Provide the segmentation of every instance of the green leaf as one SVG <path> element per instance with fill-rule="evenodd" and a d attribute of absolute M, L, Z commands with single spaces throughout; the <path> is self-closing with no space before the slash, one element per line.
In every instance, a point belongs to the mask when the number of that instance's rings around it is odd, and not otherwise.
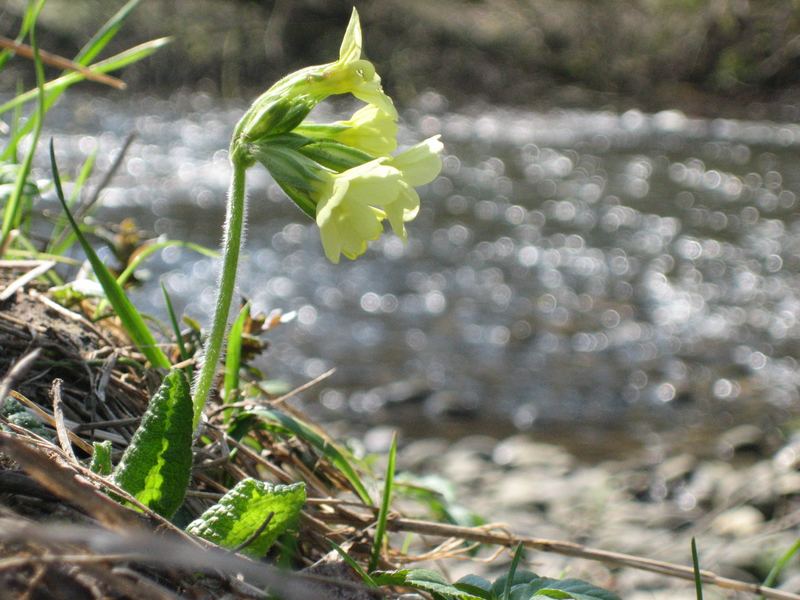
<path fill-rule="evenodd" d="M 378 587 L 378 585 L 368 572 L 363 569 L 353 558 L 349 556 L 345 550 L 340 545 L 333 541 L 329 540 L 335 551 L 339 554 L 343 561 L 355 571 L 369 587 Z"/>
<path fill-rule="evenodd" d="M 511 587 L 544 581 L 536 573 L 526 570 L 515 570 L 511 578 Z M 506 583 L 509 578 L 509 574 L 507 573 L 497 578 L 492 585 L 492 592 L 496 597 L 500 598 L 506 588 Z"/>
<path fill-rule="evenodd" d="M 93 472 L 103 476 L 111 475 L 112 470 L 112 461 L 111 459 L 112 445 L 111 441 L 95 442 L 93 444 L 93 453 L 91 458 L 90 469 Z"/>
<path fill-rule="evenodd" d="M 219 502 L 207 510 L 187 527 L 187 532 L 226 548 L 235 549 L 246 543 L 240 552 L 255 558 L 263 557 L 275 541 L 298 516 L 306 498 L 305 484 L 301 482 L 288 485 L 274 485 L 248 478 L 241 481 L 221 498 Z M 263 526 L 263 531 L 258 532 Z"/>
<path fill-rule="evenodd" d="M 98 73 L 105 73 L 119 69 L 143 59 L 171 41 L 169 38 L 160 38 L 136 46 L 100 62 L 90 65 L 91 69 Z M 85 75 L 76 71 L 71 71 L 64 75 L 43 85 L 46 96 L 44 111 L 49 111 L 64 91 L 72 85 L 85 79 Z M 29 132 L 36 122 L 31 120 L 15 130 L 0 158 L 8 160 L 14 157 L 17 146 L 21 138 Z M 31 90 L 27 92 L 18 94 L 8 101 L 0 106 L 0 114 L 19 107 L 35 98 L 38 90 Z"/>
<path fill-rule="evenodd" d="M 243 417 L 250 415 L 276 423 L 289 432 L 304 440 L 319 450 L 334 466 L 338 468 L 345 477 L 351 484 L 361 500 L 372 507 L 373 503 L 365 487 L 356 471 L 342 452 L 338 448 L 300 421 L 290 416 L 275 410 L 259 407 L 243 413 Z"/>
<path fill-rule="evenodd" d="M 231 327 L 228 336 L 227 351 L 225 361 L 225 365 L 223 391 L 223 403 L 227 404 L 235 401 L 237 392 L 239 388 L 239 373 L 241 365 L 241 360 L 242 338 L 245 323 L 249 317 L 250 311 L 250 303 L 245 303 Z M 233 409 L 223 410 L 223 418 L 226 423 L 231 419 Z"/>
<path fill-rule="evenodd" d="M 109 300 L 126 331 L 134 343 L 147 358 L 154 367 L 169 368 L 170 364 L 165 354 L 157 345 L 155 340 L 138 311 L 130 301 L 122 288 L 97 255 L 84 236 L 66 204 L 56 162 L 53 142 L 51 138 L 50 145 L 50 158 L 56 192 L 59 200 L 72 228 Z"/>
<path fill-rule="evenodd" d="M 368 568 L 369 571 L 374 571 L 378 564 L 387 526 L 387 522 L 390 508 L 395 470 L 397 447 L 397 436 L 395 431 L 392 438 L 383 491 L 381 505 L 379 510 L 372 550 Z"/>
<path fill-rule="evenodd" d="M 520 596 L 520 600 L 526 600 L 549 599 L 553 598 L 560 599 L 574 599 L 575 597 L 568 593 L 560 590 L 552 589 L 541 589 L 536 592 L 534 596 Z"/>
<path fill-rule="evenodd" d="M 540 595 L 549 593 L 549 597 L 562 597 L 572 598 L 576 600 L 620 600 L 618 596 L 610 591 L 600 588 L 582 580 L 574 579 L 566 579 L 560 580 L 547 578 L 543 578 L 536 582 L 532 591 Z M 557 596 L 556 593 L 565 593 L 569 596 Z M 516 600 L 516 596 L 511 596 Z"/>
<path fill-rule="evenodd" d="M 410 570 L 408 569 L 398 569 L 400 570 L 386 571 L 376 571 L 370 574 L 370 576 L 377 586 L 401 586 L 406 584 L 406 577 Z"/>
<path fill-rule="evenodd" d="M 449 583 L 442 575 L 437 572 L 426 569 L 414 569 L 408 571 L 406 575 L 404 584 L 419 589 L 444 596 L 448 598 L 454 598 L 460 600 L 482 600 L 482 596 L 476 596 L 461 590 L 454 585 Z"/>
<path fill-rule="evenodd" d="M 429 592 L 436 598 L 442 598 L 461 600 L 485 600 L 490 597 L 483 592 L 474 594 L 466 590 L 459 589 L 458 585 L 450 584 L 440 573 L 426 569 L 403 569 L 394 571 L 377 571 L 371 574 L 374 582 L 380 586 L 402 586 L 411 587 Z"/>
<path fill-rule="evenodd" d="M 487 580 L 478 576 L 469 574 L 463 577 L 453 584 L 454 586 L 460 590 L 481 598 L 484 600 L 492 600 L 492 584 Z"/>
<path fill-rule="evenodd" d="M 192 461 L 192 419 L 193 411 L 189 384 L 182 370 L 172 370 L 165 378 L 156 394 L 151 399 L 141 422 L 112 477 L 115 482 L 149 508 L 166 517 L 172 516 L 182 503 L 190 481 Z"/>

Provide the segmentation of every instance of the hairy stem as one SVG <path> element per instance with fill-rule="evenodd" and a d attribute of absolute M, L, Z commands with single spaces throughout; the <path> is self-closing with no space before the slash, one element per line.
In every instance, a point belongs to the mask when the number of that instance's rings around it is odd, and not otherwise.
<path fill-rule="evenodd" d="M 229 314 L 235 283 L 245 215 L 246 187 L 245 179 L 246 163 L 233 157 L 233 172 L 228 197 L 222 249 L 223 261 L 217 292 L 217 298 L 210 332 L 203 351 L 202 364 L 194 383 L 193 401 L 194 409 L 193 427 L 197 427 L 212 385 L 226 333 Z"/>

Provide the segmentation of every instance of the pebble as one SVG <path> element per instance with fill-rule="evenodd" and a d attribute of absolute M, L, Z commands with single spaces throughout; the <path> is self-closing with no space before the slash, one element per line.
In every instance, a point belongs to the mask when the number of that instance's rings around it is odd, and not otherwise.
<path fill-rule="evenodd" d="M 770 514 L 777 518 L 795 511 L 800 489 L 800 472 L 792 468 L 798 441 L 792 440 L 776 453 L 777 458 L 765 456 L 742 466 L 736 450 L 731 455 L 732 464 L 720 456 L 702 459 L 687 452 L 671 453 L 667 447 L 661 461 L 644 452 L 620 462 L 582 464 L 560 446 L 540 442 L 531 436 L 520 434 L 498 441 L 486 436 L 473 436 L 449 445 L 441 440 L 413 441 L 399 452 L 401 467 L 442 475 L 455 485 L 457 502 L 492 522 L 501 522 L 513 532 L 539 538 L 577 542 L 588 546 L 681 564 L 690 564 L 690 538 L 696 537 L 704 567 L 749 581 L 754 573 L 769 567 L 767 556 L 780 556 L 800 535 L 799 527 L 789 524 L 772 532 Z M 600 585 L 599 579 L 626 600 L 695 598 L 693 587 L 678 579 L 581 560 L 553 553 L 529 553 L 528 568 L 544 576 L 582 578 Z M 453 579 L 471 573 L 493 579 L 508 569 L 508 557 L 487 564 L 460 561 L 447 566 Z M 760 439 L 753 428 L 727 431 L 717 443 L 742 449 Z M 800 566 L 791 563 L 782 577 L 788 581 L 800 581 Z M 708 585 L 707 597 L 730 597 Z"/>
<path fill-rule="evenodd" d="M 744 505 L 727 510 L 716 516 L 711 523 L 711 530 L 719 535 L 734 537 L 744 537 L 757 534 L 760 529 L 764 521 L 764 515 L 757 509 L 748 505 Z"/>

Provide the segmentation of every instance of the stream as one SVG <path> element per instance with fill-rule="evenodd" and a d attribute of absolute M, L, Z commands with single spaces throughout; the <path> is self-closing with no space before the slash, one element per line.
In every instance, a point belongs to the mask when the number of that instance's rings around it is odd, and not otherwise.
<path fill-rule="evenodd" d="M 578 430 L 614 432 L 699 424 L 721 429 L 738 422 L 785 418 L 798 405 L 798 346 L 800 339 L 800 223 L 798 217 L 800 126 L 789 123 L 691 118 L 679 112 L 552 111 L 544 113 L 489 107 L 450 112 L 445 98 L 428 92 L 411 108 L 401 109 L 401 147 L 440 133 L 446 146 L 442 176 L 421 191 L 422 209 L 410 227 L 408 245 L 387 233 L 362 258 L 333 266 L 324 258 L 316 226 L 288 202 L 260 165 L 249 170 L 249 227 L 238 287 L 258 311 L 294 312 L 297 318 L 269 333 L 270 347 L 259 364 L 268 376 L 294 387 L 336 366 L 336 373 L 305 394 L 306 405 L 327 418 L 345 415 L 370 423 L 397 422 L 413 435 L 440 430 L 444 422 L 462 433 L 537 428 L 559 437 Z M 99 221 L 133 217 L 140 227 L 166 237 L 217 246 L 220 235 L 228 177 L 227 145 L 232 127 L 247 106 L 226 104 L 205 94 L 185 93 L 168 98 L 145 96 L 122 99 L 71 95 L 49 115 L 47 136 L 54 135 L 62 173 L 74 173 L 89 153 L 98 150 L 97 173 L 106 171 L 129 132 L 137 135 L 116 177 L 102 195 Z M 139 307 L 162 318 L 166 314 L 158 281 L 164 282 L 179 310 L 207 323 L 216 279 L 215 261 L 183 249 L 167 248 L 146 264 L 150 280 L 132 296 Z M 314 111 L 321 122 L 339 118 L 353 107 L 341 103 Z M 42 160 L 38 176 L 47 177 Z"/>

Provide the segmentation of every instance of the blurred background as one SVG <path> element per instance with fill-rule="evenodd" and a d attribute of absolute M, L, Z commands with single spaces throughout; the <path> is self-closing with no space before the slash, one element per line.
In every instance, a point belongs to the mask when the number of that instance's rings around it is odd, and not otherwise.
<path fill-rule="evenodd" d="M 296 311 L 296 319 L 268 335 L 272 345 L 261 365 L 269 377 L 293 387 L 336 366 L 336 374 L 305 395 L 309 409 L 327 419 L 405 426 L 409 435 L 535 431 L 544 436 L 613 453 L 661 432 L 691 443 L 745 422 L 769 432 L 797 411 L 800 329 L 800 222 L 798 216 L 800 126 L 800 8 L 793 2 L 614 0 L 359 1 L 367 56 L 375 63 L 401 114 L 403 145 L 440 132 L 447 148 L 442 175 L 423 192 L 423 206 L 406 246 L 389 234 L 374 244 L 364 258 L 335 267 L 325 261 L 314 224 L 302 218 L 261 169 L 251 169 L 249 240 L 239 288 L 262 311 Z M 227 144 L 234 123 L 256 95 L 289 70 L 334 59 L 353 4 L 335 1 L 144 0 L 110 51 L 168 34 L 173 43 L 122 74 L 130 89 L 122 94 L 91 85 L 70 91 L 46 123 L 70 170 L 97 149 L 99 173 L 109 166 L 130 133 L 136 136 L 118 175 L 103 195 L 99 221 L 133 217 L 144 231 L 214 246 L 218 242 L 228 175 Z M 165 314 L 158 282 L 162 278 L 182 311 L 205 323 L 211 304 L 216 265 L 208 259 L 171 247 L 149 264 L 135 301 L 157 315 Z M 69 56 L 123 3 L 104 0 L 49 0 L 41 17 L 41 47 Z M 32 85 L 32 65 L 18 58 L 0 77 L 0 90 L 12 93 L 18 80 Z M 0 32 L 14 36 L 24 2 L 9 0 L 0 11 Z M 322 121 L 348 116 L 356 104 L 336 99 L 314 113 Z"/>
<path fill-rule="evenodd" d="M 366 54 L 379 65 L 388 90 L 404 105 L 432 86 L 456 106 L 480 100 L 535 108 L 613 106 L 651 111 L 679 107 L 698 115 L 743 114 L 756 110 L 775 118 L 753 103 L 793 100 L 800 80 L 800 16 L 795 2 L 752 2 L 745 0 L 441 0 L 434 3 L 421 0 L 384 0 L 356 2 L 367 35 Z M 175 40 L 158 58 L 126 70 L 126 80 L 141 88 L 173 92 L 180 85 L 233 98 L 262 87 L 287 71 L 312 63 L 329 62 L 354 3 L 336 0 L 145 0 L 113 43 L 118 50 L 149 38 L 171 35 Z M 50 0 L 41 21 L 50 46 L 67 52 L 83 45 L 86 32 L 93 31 L 122 3 L 97 0 Z M 3 31 L 17 31 L 23 0 L 8 0 L 0 15 Z"/>

